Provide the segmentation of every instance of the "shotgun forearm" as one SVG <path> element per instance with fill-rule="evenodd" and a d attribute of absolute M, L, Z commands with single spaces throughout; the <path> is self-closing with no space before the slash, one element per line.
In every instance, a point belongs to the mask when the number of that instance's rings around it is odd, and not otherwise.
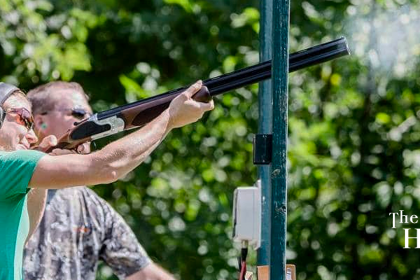
<path fill-rule="evenodd" d="M 115 134 L 121 131 L 143 126 L 161 114 L 169 105 L 172 100 L 189 87 L 183 87 L 162 94 L 125 105 L 98 113 L 81 122 L 73 129 L 67 132 L 65 136 L 61 138 L 57 147 L 70 149 L 76 147 L 81 143 L 94 140 Z M 255 83 L 271 78 L 271 61 L 267 61 L 262 63 L 203 81 L 203 88 L 193 97 L 196 101 L 207 102 L 214 96 Z M 342 37 L 336 40 L 309 48 L 289 55 L 289 73 L 298 70 L 350 54 L 345 37 Z"/>

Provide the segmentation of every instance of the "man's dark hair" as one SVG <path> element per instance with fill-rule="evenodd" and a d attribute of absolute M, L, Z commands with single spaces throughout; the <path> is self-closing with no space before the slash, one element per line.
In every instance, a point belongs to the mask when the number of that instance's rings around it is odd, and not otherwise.
<path fill-rule="evenodd" d="M 53 94 L 57 91 L 70 89 L 82 94 L 87 101 L 89 101 L 89 98 L 83 89 L 81 85 L 75 82 L 55 81 L 37 87 L 31 90 L 27 93 L 27 97 L 32 105 L 33 114 L 36 115 L 45 112 L 53 110 L 55 106 L 55 97 L 60 98 Z"/>

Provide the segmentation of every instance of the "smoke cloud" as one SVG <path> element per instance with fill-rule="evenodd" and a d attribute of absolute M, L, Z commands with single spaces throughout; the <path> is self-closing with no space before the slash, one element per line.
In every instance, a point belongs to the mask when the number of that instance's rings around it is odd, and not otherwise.
<path fill-rule="evenodd" d="M 368 8 L 361 6 L 350 6 L 347 10 L 349 17 L 345 24 L 344 32 L 354 55 L 360 58 L 362 64 L 368 65 L 378 71 L 383 71 L 396 77 L 402 77 L 414 69 L 419 60 L 420 54 L 420 11 L 410 8 L 410 6 L 394 7 L 380 7 L 377 5 Z"/>

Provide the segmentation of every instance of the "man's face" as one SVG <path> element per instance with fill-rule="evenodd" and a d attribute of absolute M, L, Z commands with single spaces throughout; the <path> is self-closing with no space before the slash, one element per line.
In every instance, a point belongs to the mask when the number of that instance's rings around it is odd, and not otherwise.
<path fill-rule="evenodd" d="M 3 107 L 6 111 L 6 116 L 2 126 L 0 129 L 0 150 L 7 151 L 24 150 L 29 149 L 30 145 L 34 144 L 39 141 L 30 125 L 32 111 L 28 101 L 23 97 L 12 95 L 6 101 Z"/>
<path fill-rule="evenodd" d="M 92 114 L 92 110 L 85 98 L 82 94 L 74 90 L 67 89 L 65 90 L 60 90 L 54 93 L 54 97 L 51 98 L 50 102 L 54 102 L 53 105 L 54 109 L 47 112 L 43 112 L 39 115 L 35 115 L 35 125 L 38 136 L 41 139 L 49 135 L 53 135 L 60 139 L 67 131 L 75 126 L 74 123 L 79 122 L 83 119 L 86 118 Z"/>

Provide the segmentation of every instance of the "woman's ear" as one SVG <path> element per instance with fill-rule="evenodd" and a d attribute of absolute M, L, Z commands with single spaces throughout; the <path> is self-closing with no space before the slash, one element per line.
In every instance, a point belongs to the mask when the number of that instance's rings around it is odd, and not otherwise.
<path fill-rule="evenodd" d="M 2 106 L 0 106 L 0 129 L 2 125 L 6 115 L 5 116 L 5 112 Z"/>

